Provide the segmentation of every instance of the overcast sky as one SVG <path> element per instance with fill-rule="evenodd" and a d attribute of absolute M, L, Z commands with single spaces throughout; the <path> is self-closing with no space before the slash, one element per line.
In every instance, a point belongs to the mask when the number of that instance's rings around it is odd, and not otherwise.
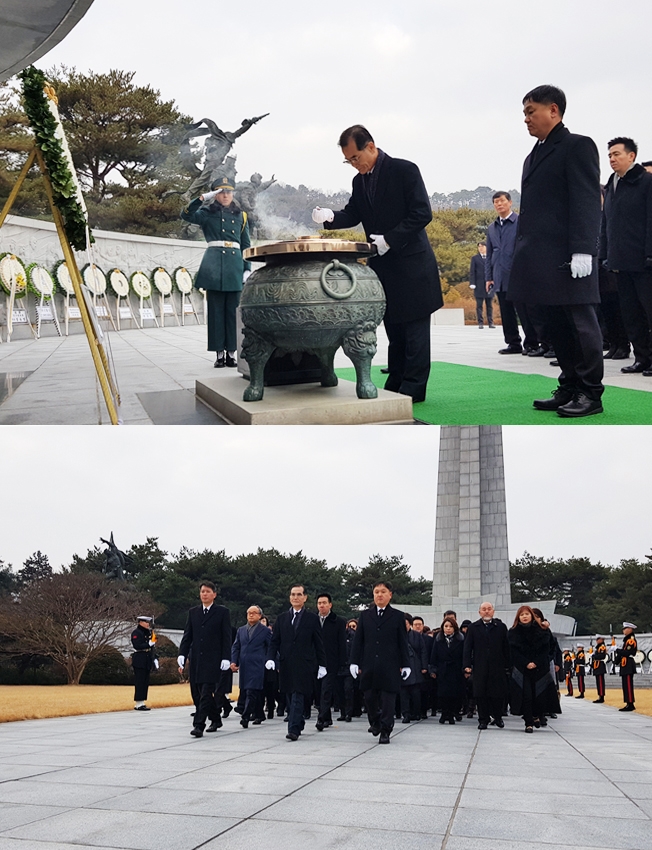
<path fill-rule="evenodd" d="M 330 567 L 346 562 L 362 567 L 372 554 L 403 555 L 414 575 L 432 578 L 439 427 L 421 427 L 113 428 L 51 427 L 43 429 L 11 427 L 0 445 L 0 468 L 5 479 L 0 558 L 18 568 L 37 548 L 48 555 L 54 568 L 69 563 L 74 553 L 84 554 L 112 531 L 123 550 L 157 536 L 163 549 L 176 553 L 181 548 L 223 550 L 233 556 L 263 547 L 325 559 Z M 527 550 L 536 555 L 555 557 L 587 556 L 608 564 L 650 553 L 650 481 L 652 477 L 652 429 L 648 427 L 528 427 L 504 427 L 509 543 L 512 560 Z"/>
<path fill-rule="evenodd" d="M 364 122 L 386 152 L 415 161 L 420 166 L 430 194 L 486 185 L 501 189 L 519 188 L 522 161 L 533 144 L 522 122 L 521 97 L 534 86 L 549 82 L 563 87 L 570 102 L 565 120 L 571 131 L 592 136 L 601 150 L 604 179 L 610 172 L 605 155 L 607 141 L 615 135 L 631 135 L 639 142 L 642 160 L 652 159 L 652 112 L 649 108 L 649 63 L 652 4 L 647 0 L 630 0 L 622 7 L 605 0 L 545 0 L 545 4 L 512 0 L 489 3 L 484 0 L 376 0 L 372 3 L 329 4 L 290 0 L 226 3 L 221 0 L 95 0 L 88 14 L 61 44 L 37 63 L 43 69 L 62 62 L 81 71 L 134 70 L 137 84 L 151 84 L 192 118 L 210 117 L 226 130 L 236 130 L 243 118 L 268 112 L 272 114 L 237 142 L 239 178 L 246 179 L 255 170 L 288 183 L 332 190 L 349 189 L 354 170 L 344 165 L 336 142 L 341 130 L 353 123 Z"/>

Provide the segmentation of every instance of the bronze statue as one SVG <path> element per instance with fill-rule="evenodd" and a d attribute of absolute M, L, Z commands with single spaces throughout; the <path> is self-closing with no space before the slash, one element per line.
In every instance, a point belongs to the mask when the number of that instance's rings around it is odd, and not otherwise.
<path fill-rule="evenodd" d="M 110 541 L 100 538 L 101 542 L 105 543 L 109 547 L 105 551 L 105 556 L 106 560 L 103 572 L 108 579 L 114 579 L 118 581 L 126 581 L 125 568 L 129 566 L 133 561 L 133 559 L 118 549 L 114 542 L 113 531 L 110 537 Z"/>
<path fill-rule="evenodd" d="M 257 194 L 266 190 L 276 182 L 274 174 L 269 181 L 262 182 L 262 175 L 258 173 L 251 174 L 250 181 L 245 181 L 236 183 L 236 190 L 235 197 L 240 208 L 246 212 L 248 216 L 250 231 L 254 237 L 262 238 L 259 217 L 256 212 Z"/>

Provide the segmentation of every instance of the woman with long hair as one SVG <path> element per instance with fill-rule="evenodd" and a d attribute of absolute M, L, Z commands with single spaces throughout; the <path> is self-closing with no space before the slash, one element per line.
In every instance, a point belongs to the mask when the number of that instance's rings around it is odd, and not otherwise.
<path fill-rule="evenodd" d="M 510 710 L 512 714 L 523 717 L 525 725 L 525 732 L 532 733 L 534 728 L 534 719 L 542 717 L 550 711 L 559 711 L 554 681 L 550 671 L 549 634 L 538 622 L 531 607 L 523 604 L 517 611 L 514 623 L 508 634 L 512 666 L 510 682 Z"/>
<path fill-rule="evenodd" d="M 433 640 L 429 667 L 430 673 L 437 683 L 437 694 L 439 707 L 441 711 L 440 723 L 454 725 L 456 716 L 460 719 L 461 710 L 466 688 L 466 680 L 463 665 L 463 652 L 464 636 L 460 631 L 456 619 L 451 616 L 446 616 L 443 621 L 440 629 Z"/>

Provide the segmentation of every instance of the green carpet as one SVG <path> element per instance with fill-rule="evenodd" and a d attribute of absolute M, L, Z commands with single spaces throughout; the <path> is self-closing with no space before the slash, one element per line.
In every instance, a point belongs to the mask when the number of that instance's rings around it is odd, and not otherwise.
<path fill-rule="evenodd" d="M 490 424 L 515 425 L 567 425 L 652 425 L 652 392 L 618 388 L 606 386 L 603 398 L 604 413 L 575 420 L 562 418 L 554 412 L 535 411 L 531 402 L 537 398 L 547 398 L 557 385 L 557 380 L 538 375 L 524 375 L 511 372 L 439 362 L 432 362 L 426 401 L 414 405 L 414 418 L 433 424 L 441 425 Z M 380 366 L 373 366 L 372 378 L 377 387 L 383 387 L 385 376 L 380 373 Z M 336 369 L 339 378 L 355 381 L 354 368 Z"/>

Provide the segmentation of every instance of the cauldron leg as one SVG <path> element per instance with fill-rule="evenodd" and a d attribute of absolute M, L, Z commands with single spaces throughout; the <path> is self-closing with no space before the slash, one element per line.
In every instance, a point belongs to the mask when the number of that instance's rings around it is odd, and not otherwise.
<path fill-rule="evenodd" d="M 377 389 L 371 380 L 370 371 L 372 360 L 377 351 L 376 338 L 376 325 L 371 322 L 362 322 L 357 325 L 346 334 L 342 341 L 343 350 L 353 363 L 356 373 L 356 388 L 357 398 L 366 399 L 376 398 L 378 394 Z"/>
<path fill-rule="evenodd" d="M 244 339 L 242 349 L 243 356 L 249 365 L 250 375 L 250 385 L 243 391 L 243 401 L 258 401 L 263 398 L 264 390 L 264 367 L 275 349 L 274 345 L 251 328 L 244 327 L 243 331 Z"/>
<path fill-rule="evenodd" d="M 334 357 L 338 347 L 333 348 L 316 350 L 315 353 L 319 361 L 321 368 L 321 387 L 333 387 L 338 385 L 338 379 L 334 370 Z"/>

